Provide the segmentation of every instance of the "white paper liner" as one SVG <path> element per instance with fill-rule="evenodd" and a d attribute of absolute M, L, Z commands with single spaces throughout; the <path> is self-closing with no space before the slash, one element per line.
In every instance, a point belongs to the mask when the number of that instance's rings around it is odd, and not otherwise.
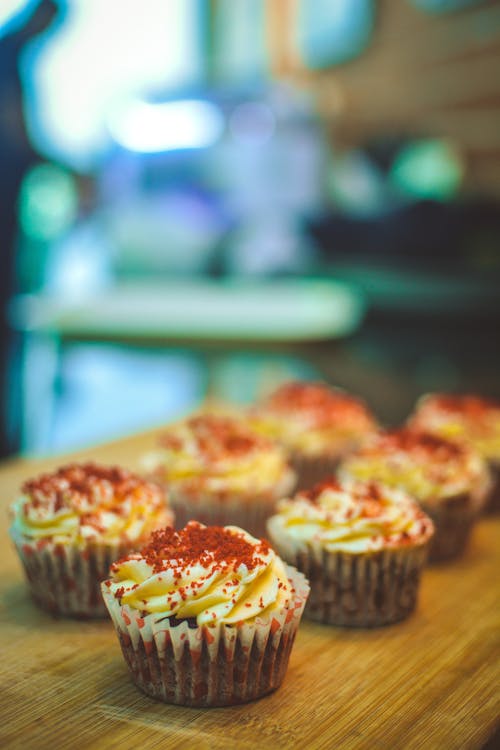
<path fill-rule="evenodd" d="M 376 627 L 397 622 L 409 616 L 417 604 L 420 576 L 427 560 L 428 542 L 416 545 L 359 553 L 326 550 L 317 545 L 304 543 L 299 547 L 283 534 L 277 533 L 275 527 L 272 523 L 268 525 L 268 535 L 275 550 L 288 562 L 296 566 L 309 579 L 311 591 L 303 616 L 326 624 L 350 627 Z"/>
<path fill-rule="evenodd" d="M 148 537 L 142 537 L 133 542 L 121 543 L 91 544 L 82 548 L 75 545 L 58 543 L 48 540 L 32 540 L 17 533 L 11 528 L 9 532 L 23 565 L 33 599 L 42 608 L 52 614 L 80 618 L 99 618 L 106 617 L 107 611 L 102 599 L 100 588 L 101 581 L 108 576 L 111 564 L 121 557 L 138 549 L 146 542 Z M 173 524 L 173 513 L 168 509 L 163 512 L 155 528 L 162 528 L 167 524 Z"/>
<path fill-rule="evenodd" d="M 309 586 L 304 576 L 292 567 L 285 568 L 295 590 L 290 608 L 274 609 L 263 615 L 233 626 L 220 624 L 213 627 L 201 626 L 190 627 L 187 620 L 182 620 L 176 625 L 171 625 L 169 619 L 160 613 L 148 614 L 142 617 L 138 611 L 126 605 L 121 605 L 103 582 L 102 587 L 103 597 L 117 631 L 123 653 L 135 684 L 147 694 L 168 703 L 195 706 L 222 706 L 246 702 L 260 697 L 278 688 L 285 674 L 291 649 L 309 591 Z"/>
<path fill-rule="evenodd" d="M 257 538 L 264 538 L 266 531 L 266 519 L 273 514 L 277 501 L 293 493 L 296 485 L 296 474 L 290 469 L 284 475 L 279 483 L 265 491 L 253 491 L 250 486 L 246 492 L 234 493 L 214 492 L 200 490 L 199 492 L 190 491 L 181 483 L 172 483 L 168 489 L 171 504 L 175 511 L 176 523 L 176 528 L 181 529 L 191 520 L 195 520 L 208 526 L 214 525 L 218 526 L 235 525 L 246 530 Z"/>

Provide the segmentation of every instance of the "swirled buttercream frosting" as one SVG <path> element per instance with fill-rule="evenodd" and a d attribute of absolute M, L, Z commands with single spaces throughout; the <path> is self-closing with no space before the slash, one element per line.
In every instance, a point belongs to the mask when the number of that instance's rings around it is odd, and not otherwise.
<path fill-rule="evenodd" d="M 256 539 L 238 527 L 208 527 L 193 521 L 180 531 L 167 528 L 153 533 L 150 541 L 138 554 L 130 554 L 112 565 L 110 579 L 104 583 L 120 602 L 144 614 L 157 613 L 178 619 L 195 618 L 198 625 L 236 624 L 265 614 L 269 608 L 288 606 L 293 598 L 293 591 L 281 560 L 266 541 Z"/>
<path fill-rule="evenodd" d="M 283 450 L 251 429 L 241 419 L 219 414 L 199 414 L 174 425 L 160 436 L 158 449 L 145 456 L 143 462 L 145 469 L 158 479 L 173 484 L 179 483 L 193 489 L 207 489 L 211 491 L 235 491 L 252 489 L 257 492 L 276 486 L 290 471 Z"/>
<path fill-rule="evenodd" d="M 433 523 L 413 500 L 403 492 L 374 482 L 349 481 L 345 482 L 332 479 L 321 483 L 309 490 L 300 492 L 293 498 L 280 501 L 277 507 L 277 513 L 267 522 L 270 534 L 295 552 L 310 545 L 332 552 L 337 551 L 359 553 L 391 547 L 398 547 L 426 542 L 433 533 Z"/>
<path fill-rule="evenodd" d="M 371 479 L 402 488 L 418 501 L 431 503 L 481 490 L 486 490 L 489 482 L 487 467 L 479 454 L 464 444 L 461 444 L 427 433 L 404 428 L 402 429 L 379 433 L 366 442 L 362 447 L 344 461 L 339 470 L 340 476 L 366 480 Z"/>
<path fill-rule="evenodd" d="M 52 473 L 44 474 L 23 484 L 21 496 L 13 504 L 11 510 L 13 519 L 12 528 L 13 533 L 32 540 L 51 539 L 54 543 L 85 545 L 92 542 L 101 543 L 132 542 L 148 535 L 153 529 L 172 522 L 172 516 L 166 505 L 165 495 L 159 487 L 120 467 L 106 467 L 92 463 L 67 465 Z"/>
<path fill-rule="evenodd" d="M 367 433 L 377 429 L 375 419 L 361 400 L 341 390 L 332 388 L 322 383 L 292 381 L 282 385 L 251 410 L 250 419 L 254 427 L 260 432 L 296 451 L 311 455 L 336 452 L 357 442 Z"/>
<path fill-rule="evenodd" d="M 429 394 L 420 399 L 409 423 L 414 428 L 428 431 L 446 438 L 464 440 L 470 443 L 481 455 L 490 460 L 500 460 L 500 402 L 473 395 Z"/>

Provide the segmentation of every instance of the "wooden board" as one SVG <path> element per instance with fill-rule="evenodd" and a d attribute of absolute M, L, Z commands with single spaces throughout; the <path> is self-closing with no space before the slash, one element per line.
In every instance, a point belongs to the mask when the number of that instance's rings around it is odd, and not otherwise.
<path fill-rule="evenodd" d="M 431 749 L 445 750 L 494 747 L 500 706 L 499 623 L 500 518 L 480 521 L 466 557 L 452 565 L 430 568 L 425 574 L 418 611 L 405 623 L 372 631 L 338 629 L 304 621 L 300 628 L 284 684 L 276 693 L 252 704 L 222 709 L 195 709 L 167 706 L 143 696 L 131 683 L 110 621 L 87 623 L 53 619 L 31 604 L 18 561 L 7 539 L 6 508 L 24 478 L 61 463 L 61 459 L 43 462 L 15 461 L 0 467 L 0 484 L 2 488 L 1 533 L 0 619 L 2 652 L 0 675 L 0 748 L 44 749 L 157 748 L 263 750 L 268 748 Z M 136 467 L 138 454 L 153 443 L 153 435 L 143 435 L 82 452 L 77 456 Z"/>

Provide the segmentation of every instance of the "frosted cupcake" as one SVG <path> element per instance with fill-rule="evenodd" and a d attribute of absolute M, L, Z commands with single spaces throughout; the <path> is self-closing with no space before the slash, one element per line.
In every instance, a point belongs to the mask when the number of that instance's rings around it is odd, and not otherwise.
<path fill-rule="evenodd" d="M 106 615 L 99 584 L 107 575 L 112 561 L 141 546 L 153 530 L 173 523 L 173 515 L 167 506 L 164 492 L 158 487 L 119 467 L 105 467 L 89 463 L 67 465 L 50 474 L 44 474 L 23 484 L 21 496 L 11 506 L 12 523 L 10 533 L 23 564 L 33 598 L 38 605 L 54 614 L 81 617 L 98 617 Z"/>
<path fill-rule="evenodd" d="M 268 535 L 274 547 L 286 561 L 296 566 L 309 579 L 311 590 L 304 616 L 324 623 L 341 626 L 368 627 L 384 625 L 404 619 L 413 611 L 416 605 L 421 571 L 426 561 L 428 545 L 433 533 L 433 523 L 414 501 L 403 492 L 372 482 L 346 482 L 330 479 L 279 503 L 276 514 L 268 520 Z"/>
<path fill-rule="evenodd" d="M 306 579 L 294 569 L 284 565 L 267 543 L 256 539 L 238 527 L 207 527 L 192 521 L 181 532 L 167 529 L 155 533 L 140 553 L 127 556 L 112 566 L 111 577 L 102 584 L 103 596 L 117 631 L 123 654 L 135 684 L 148 695 L 169 703 L 194 706 L 226 706 L 256 699 L 278 688 L 284 678 L 291 650 L 309 589 Z"/>
<path fill-rule="evenodd" d="M 492 480 L 491 488 L 487 504 L 487 510 L 496 512 L 500 511 L 500 402 L 473 395 L 428 394 L 419 400 L 409 423 L 413 427 L 447 438 L 468 442 L 488 463 Z"/>
<path fill-rule="evenodd" d="M 148 473 L 156 480 L 167 485 L 176 516 L 177 526 L 181 527 L 191 519 L 213 525 L 235 524 L 247 529 L 256 536 L 262 536 L 265 530 L 265 521 L 272 512 L 276 501 L 290 492 L 295 485 L 295 474 L 289 466 L 283 449 L 251 430 L 242 420 L 225 415 L 199 414 L 174 425 L 160 436 L 158 449 L 144 457 L 143 464 Z"/>
<path fill-rule="evenodd" d="M 331 475 L 342 457 L 357 447 L 367 434 L 377 429 L 376 421 L 362 401 L 340 390 L 331 388 L 324 383 L 290 382 L 281 386 L 266 399 L 252 409 L 249 418 L 256 429 L 285 447 L 291 458 L 291 462 L 298 475 L 298 489 L 306 488 Z"/>
<path fill-rule="evenodd" d="M 418 502 L 434 522 L 436 529 L 430 552 L 430 559 L 434 561 L 454 558 L 463 552 L 476 519 L 484 504 L 489 490 L 490 482 L 487 466 L 479 454 L 464 444 L 460 444 L 432 435 L 407 429 L 400 429 L 375 435 L 363 447 L 341 464 L 339 472 L 342 477 L 377 480 L 391 486 L 403 489 Z"/>

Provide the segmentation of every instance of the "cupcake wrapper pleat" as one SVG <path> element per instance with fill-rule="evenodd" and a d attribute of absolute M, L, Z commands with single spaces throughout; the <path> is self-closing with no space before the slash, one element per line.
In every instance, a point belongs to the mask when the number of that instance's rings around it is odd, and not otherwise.
<path fill-rule="evenodd" d="M 485 513 L 500 513 L 500 461 L 490 461 L 489 466 L 491 482 L 490 489 L 488 494 L 487 501 L 485 508 Z"/>
<path fill-rule="evenodd" d="M 425 564 L 427 556 L 427 544 L 412 547 L 389 549 L 361 554 L 355 554 L 339 551 L 331 552 L 317 547 L 307 546 L 301 551 L 292 552 L 286 543 L 282 546 L 279 539 L 272 537 L 274 545 L 280 555 L 293 564 L 309 579 L 311 590 L 304 613 L 305 617 L 330 625 L 353 627 L 376 627 L 400 621 L 409 616 L 416 606 L 421 572 Z"/>
<path fill-rule="evenodd" d="M 100 591 L 100 582 L 109 575 L 110 564 L 131 550 L 128 546 L 118 545 L 95 546 L 86 549 L 82 549 L 52 542 L 28 542 L 24 540 L 13 539 L 25 571 L 32 597 L 39 606 L 52 614 L 82 618 L 91 618 L 106 617 L 106 611 Z"/>
<path fill-rule="evenodd" d="M 170 500 L 175 511 L 176 528 L 181 529 L 192 519 L 209 526 L 214 525 L 220 526 L 233 525 L 241 527 L 257 538 L 265 537 L 267 519 L 274 512 L 277 501 L 288 495 L 294 490 L 296 482 L 295 472 L 289 471 L 281 482 L 267 492 L 251 492 L 236 494 L 218 492 L 189 491 L 181 485 L 172 484 L 169 488 Z"/>
<path fill-rule="evenodd" d="M 123 542 L 100 544 L 94 543 L 82 548 L 71 544 L 56 543 L 47 539 L 32 540 L 21 535 L 11 528 L 10 535 L 23 565 L 33 599 L 42 608 L 52 614 L 80 618 L 99 618 L 106 617 L 107 611 L 102 599 L 100 584 L 109 574 L 111 564 L 123 556 L 139 549 L 147 539 L 147 535 L 138 539 L 134 542 Z M 167 525 L 173 525 L 173 513 L 169 508 L 165 508 L 158 518 L 154 528 L 161 528 Z"/>
<path fill-rule="evenodd" d="M 158 614 L 149 614 L 142 617 L 137 611 L 119 602 L 103 583 L 103 596 L 117 631 L 124 657 L 134 682 L 146 694 L 168 703 L 201 707 L 224 706 L 247 702 L 263 696 L 279 687 L 285 675 L 291 650 L 309 591 L 309 587 L 303 575 L 288 566 L 287 571 L 296 591 L 290 608 L 274 611 L 267 615 L 233 626 L 221 624 L 214 627 L 198 626 L 190 627 L 187 620 L 172 626 L 169 619 Z"/>
<path fill-rule="evenodd" d="M 435 534 L 430 545 L 429 562 L 442 562 L 453 559 L 464 553 L 473 528 L 482 507 L 473 507 L 466 494 L 462 503 L 458 497 L 456 503 L 422 504 L 422 508 L 433 520 L 435 527 Z"/>

